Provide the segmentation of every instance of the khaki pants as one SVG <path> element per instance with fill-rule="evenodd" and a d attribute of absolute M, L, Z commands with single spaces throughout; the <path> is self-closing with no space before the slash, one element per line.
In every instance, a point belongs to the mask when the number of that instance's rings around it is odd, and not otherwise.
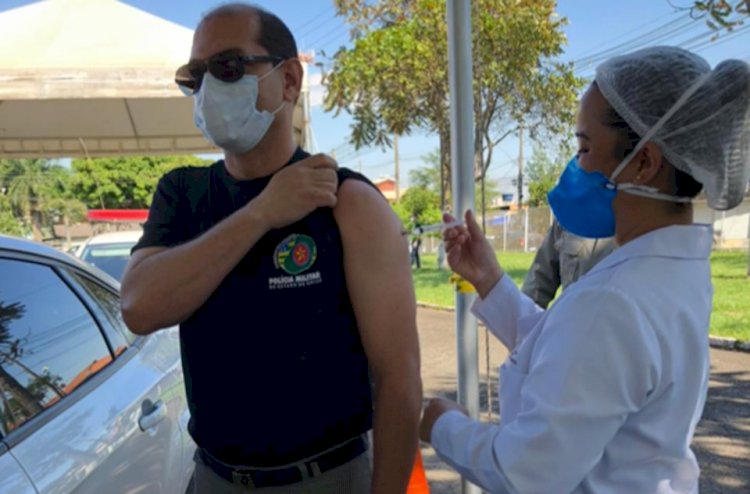
<path fill-rule="evenodd" d="M 260 488 L 256 489 L 234 484 L 217 475 L 199 459 L 194 460 L 196 464 L 193 480 L 193 494 L 243 494 L 249 492 L 261 494 L 370 494 L 372 471 L 369 452 L 363 454 L 347 463 L 315 477 L 297 483 L 281 486 Z"/>

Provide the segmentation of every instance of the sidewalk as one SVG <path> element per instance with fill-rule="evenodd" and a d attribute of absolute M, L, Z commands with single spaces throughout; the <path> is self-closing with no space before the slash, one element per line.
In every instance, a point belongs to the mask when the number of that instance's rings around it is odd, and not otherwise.
<path fill-rule="evenodd" d="M 750 353 L 712 349 L 711 353 L 713 370 L 709 394 L 703 418 L 698 427 L 693 445 L 702 470 L 700 490 L 702 494 L 750 494 Z M 456 393 L 456 347 L 454 313 L 420 308 L 418 312 L 418 320 L 422 357 L 422 372 L 425 397 L 444 396 L 455 399 Z M 432 448 L 423 448 L 424 459 L 432 494 L 461 494 L 460 478 L 434 455 Z M 490 335 L 490 386 L 493 403 L 493 420 L 497 420 L 497 370 L 507 354 L 504 348 Z M 479 328 L 480 410 L 486 410 L 487 391 L 486 374 L 485 329 Z"/>

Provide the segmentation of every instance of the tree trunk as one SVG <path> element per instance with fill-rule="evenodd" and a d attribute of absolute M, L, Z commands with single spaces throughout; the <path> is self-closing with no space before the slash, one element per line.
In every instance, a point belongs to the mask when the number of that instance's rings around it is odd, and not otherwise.
<path fill-rule="evenodd" d="M 9 392 L 18 402 L 22 408 L 26 411 L 29 416 L 33 416 L 43 411 L 43 408 L 27 390 L 12 376 L 0 364 L 0 388 Z"/>
<path fill-rule="evenodd" d="M 33 238 L 34 240 L 39 242 L 43 240 L 43 237 L 41 229 L 40 212 L 35 210 L 31 212 L 31 222 Z"/>
<path fill-rule="evenodd" d="M 485 174 L 483 173 L 480 180 L 481 182 L 481 203 L 482 225 L 482 231 L 486 236 L 486 199 Z"/>
<path fill-rule="evenodd" d="M 450 136 L 448 129 L 442 129 L 439 133 L 440 145 L 441 179 L 441 209 L 444 211 L 451 209 L 451 203 L 452 193 L 451 189 L 452 183 L 451 157 Z M 457 212 L 453 212 L 454 216 Z"/>
<path fill-rule="evenodd" d="M 475 141 L 474 160 L 473 167 L 475 184 L 479 181 L 480 187 L 480 199 L 479 203 L 481 218 L 482 233 L 486 233 L 486 215 L 485 172 L 482 147 L 481 135 L 477 131 L 476 135 L 480 138 Z M 475 197 L 475 210 L 477 201 Z"/>
<path fill-rule="evenodd" d="M 70 224 L 69 217 L 67 213 L 66 212 L 63 216 L 64 225 L 65 229 L 66 242 L 65 247 L 66 252 L 70 250 L 71 245 L 71 241 Z"/>

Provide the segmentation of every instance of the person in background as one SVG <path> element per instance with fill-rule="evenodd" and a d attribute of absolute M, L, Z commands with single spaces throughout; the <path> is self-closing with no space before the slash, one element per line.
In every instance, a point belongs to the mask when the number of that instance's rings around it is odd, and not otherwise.
<path fill-rule="evenodd" d="M 411 244 L 411 264 L 412 266 L 416 265 L 417 270 L 421 268 L 420 250 L 422 243 L 422 238 L 423 230 L 421 225 L 418 219 L 414 218 L 414 227 L 412 235 Z"/>
<path fill-rule="evenodd" d="M 592 268 L 602 259 L 615 249 L 615 243 L 612 237 L 597 239 L 589 239 L 576 235 L 564 230 L 555 219 L 536 254 L 531 267 L 527 273 L 521 291 L 528 296 L 539 306 L 546 309 L 551 301 L 555 298 L 558 288 L 565 289 Z"/>

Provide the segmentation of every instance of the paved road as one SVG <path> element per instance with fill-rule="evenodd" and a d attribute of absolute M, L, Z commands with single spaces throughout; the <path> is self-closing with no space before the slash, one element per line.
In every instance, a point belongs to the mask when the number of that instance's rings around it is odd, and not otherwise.
<path fill-rule="evenodd" d="M 699 425 L 694 442 L 694 448 L 702 469 L 701 494 L 750 494 L 750 353 L 733 352 L 713 349 L 711 353 L 713 370 L 709 395 L 703 419 Z M 422 373 L 426 398 L 440 395 L 455 398 L 456 382 L 456 348 L 453 313 L 423 309 L 419 309 L 418 320 L 422 353 Z M 431 448 L 422 448 L 432 494 L 461 494 L 459 477 L 436 457 Z M 497 384 L 497 369 L 507 354 L 504 348 L 490 336 L 490 374 L 494 414 L 492 419 L 497 420 L 496 388 Z M 486 410 L 487 393 L 486 374 L 485 329 L 480 327 L 479 333 L 480 347 L 481 409 Z"/>

